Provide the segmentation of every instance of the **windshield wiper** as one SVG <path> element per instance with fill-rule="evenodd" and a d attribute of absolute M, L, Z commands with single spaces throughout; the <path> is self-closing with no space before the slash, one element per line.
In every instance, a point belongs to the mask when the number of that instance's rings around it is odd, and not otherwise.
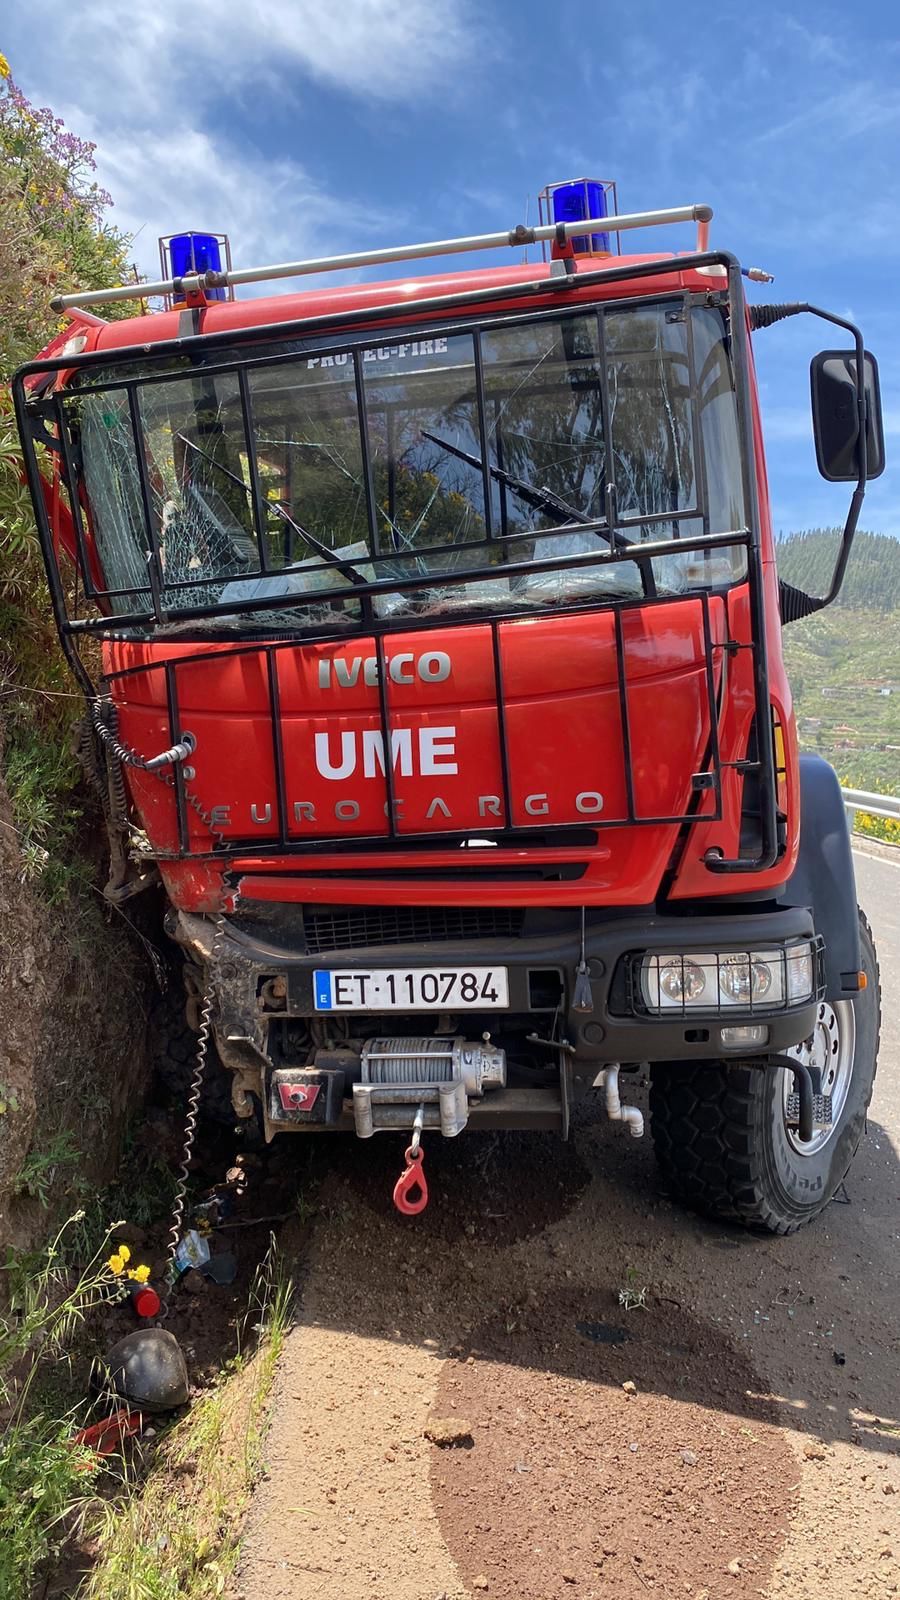
<path fill-rule="evenodd" d="M 338 553 L 295 521 L 276 500 L 269 505 L 287 524 L 321 556 L 333 562 L 339 571 L 354 585 L 366 585 L 367 581 L 355 567 L 341 558 Z M 186 436 L 179 433 L 176 437 L 219 470 L 248 495 L 252 493 L 250 487 L 237 475 Z M 293 569 L 289 566 L 278 569 L 279 573 L 288 573 Z"/>
<path fill-rule="evenodd" d="M 499 466 L 489 464 L 488 469 L 491 475 L 533 508 L 555 515 L 562 519 L 562 523 L 573 522 L 584 525 L 591 523 L 594 519 L 579 511 L 546 487 L 535 487 L 509 473 Z M 420 429 L 422 436 L 482 472 L 485 465 L 481 458 L 462 449 L 428 430 Z M 591 531 L 614 548 L 614 536 L 606 529 L 593 527 Z"/>

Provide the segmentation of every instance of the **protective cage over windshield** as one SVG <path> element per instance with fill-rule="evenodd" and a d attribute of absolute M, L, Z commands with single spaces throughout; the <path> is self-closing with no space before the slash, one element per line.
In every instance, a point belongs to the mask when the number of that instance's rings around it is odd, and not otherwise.
<path fill-rule="evenodd" d="M 755 871 L 778 856 L 776 800 L 742 287 L 737 262 L 713 254 L 683 259 L 680 268 L 725 267 L 729 292 L 675 293 L 417 326 L 392 325 L 314 337 L 303 323 L 122 351 L 116 365 L 92 355 L 32 364 L 14 384 L 54 606 L 68 656 L 88 694 L 95 692 L 75 641 L 93 633 L 113 641 L 102 684 L 112 695 L 129 695 L 128 681 L 162 709 L 175 744 L 182 731 L 181 700 L 241 658 L 270 729 L 272 801 L 260 809 L 270 834 L 226 828 L 218 848 L 293 851 L 455 839 L 454 822 L 443 815 L 411 830 L 398 803 L 407 765 L 440 756 L 439 746 L 407 750 L 402 708 L 408 659 L 396 664 L 384 654 L 393 636 L 439 640 L 433 630 L 486 624 L 480 699 L 497 726 L 491 806 L 477 828 L 501 839 L 570 825 L 523 809 L 517 796 L 523 762 L 514 676 L 530 620 L 597 614 L 596 650 L 607 639 L 618 706 L 620 792 L 582 813 L 592 828 L 721 818 L 723 772 L 718 725 L 726 674 L 743 675 L 757 726 L 754 844 L 734 861 L 710 859 L 711 870 Z M 384 803 L 366 826 L 313 826 L 294 800 L 284 721 L 297 645 L 358 640 L 358 655 L 335 673 L 365 672 L 374 725 L 361 731 L 355 758 L 382 782 Z M 673 636 L 683 634 L 698 700 L 688 716 L 706 741 L 687 793 L 647 799 L 641 771 L 653 764 L 642 707 L 643 616 L 672 605 Z M 60 464 L 56 492 L 68 506 L 78 575 L 62 564 L 37 476 L 39 451 Z M 173 858 L 210 852 L 193 832 L 180 769 L 175 769 Z M 56 367 L 69 375 L 63 392 L 26 395 L 23 383 Z M 158 641 L 166 651 L 128 657 L 128 642 Z M 325 766 L 343 771 L 343 742 L 329 748 Z M 631 279 L 659 274 L 656 262 L 628 269 Z M 736 612 L 726 597 L 736 587 L 746 597 Z"/>
<path fill-rule="evenodd" d="M 84 594 L 106 613 L 143 628 L 221 618 L 227 631 L 354 629 L 378 621 L 499 612 L 525 613 L 603 599 L 689 592 L 735 581 L 747 571 L 742 543 L 748 531 L 735 393 L 722 308 L 678 298 L 509 319 L 422 335 L 393 329 L 377 342 L 317 346 L 311 341 L 225 360 L 163 362 L 163 371 L 87 372 L 54 405 L 69 501 L 76 525 Z"/>

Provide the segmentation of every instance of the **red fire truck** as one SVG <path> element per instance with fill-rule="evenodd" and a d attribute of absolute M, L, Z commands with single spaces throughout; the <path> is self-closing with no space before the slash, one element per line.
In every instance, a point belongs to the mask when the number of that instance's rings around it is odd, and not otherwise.
<path fill-rule="evenodd" d="M 749 1225 L 788 1233 L 820 1212 L 842 1181 L 862 1134 L 876 1066 L 880 1000 L 875 952 L 858 904 L 838 780 L 820 758 L 799 755 L 780 630 L 836 597 L 868 479 L 884 468 L 877 367 L 851 323 L 806 305 L 746 304 L 740 263 L 709 245 L 709 207 L 618 215 L 612 184 L 579 179 L 544 190 L 537 227 L 236 272 L 222 236 L 187 234 L 164 240 L 162 279 L 140 289 L 165 309 L 109 322 L 82 307 L 135 296 L 134 287 L 62 297 L 69 326 L 14 382 L 17 415 L 61 643 L 86 698 L 109 801 L 113 899 L 162 881 L 168 932 L 183 952 L 187 1013 L 199 1031 L 193 1092 L 209 1048 L 208 1081 L 230 1084 L 231 1116 L 259 1120 L 265 1133 L 398 1130 L 409 1145 L 401 1206 L 425 1203 L 421 1136 L 473 1128 L 553 1128 L 566 1138 L 575 1102 L 599 1091 L 609 1115 L 642 1133 L 641 1110 L 622 1101 L 628 1075 L 649 1064 L 651 1130 L 666 1179 L 687 1203 Z M 843 331 L 811 365 L 813 429 L 820 472 L 855 487 L 831 590 L 818 598 L 778 581 L 751 344 L 756 330 L 805 311 Z M 235 300 L 235 285 L 508 247 L 519 263 Z M 621 241 L 634 229 L 694 224 L 691 252 L 624 255 Z"/>

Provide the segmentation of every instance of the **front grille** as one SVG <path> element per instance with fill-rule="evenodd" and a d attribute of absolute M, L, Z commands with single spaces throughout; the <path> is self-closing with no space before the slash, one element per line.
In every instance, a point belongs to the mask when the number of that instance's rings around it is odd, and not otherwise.
<path fill-rule="evenodd" d="M 440 941 L 470 941 L 493 938 L 520 936 L 524 925 L 524 911 L 510 908 L 448 907 L 353 907 L 328 910 L 307 910 L 304 915 L 304 926 L 308 951 L 313 954 L 332 952 L 341 949 Z"/>

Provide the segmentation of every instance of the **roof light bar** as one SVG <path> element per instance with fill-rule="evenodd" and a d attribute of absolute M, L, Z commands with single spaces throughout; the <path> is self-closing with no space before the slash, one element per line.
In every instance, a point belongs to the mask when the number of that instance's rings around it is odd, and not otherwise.
<path fill-rule="evenodd" d="M 243 284 L 416 259 L 512 247 L 558 239 L 560 228 L 566 238 L 586 238 L 600 230 L 617 233 L 640 228 L 688 222 L 698 223 L 698 251 L 707 249 L 709 223 L 714 213 L 708 205 L 695 205 L 609 217 L 596 217 L 532 227 L 521 225 L 508 231 L 436 241 L 246 269 L 204 272 L 138 286 L 139 297 L 173 296 Z M 136 298 L 135 284 L 58 296 L 50 302 L 56 312 L 89 304 L 104 304 Z"/>

